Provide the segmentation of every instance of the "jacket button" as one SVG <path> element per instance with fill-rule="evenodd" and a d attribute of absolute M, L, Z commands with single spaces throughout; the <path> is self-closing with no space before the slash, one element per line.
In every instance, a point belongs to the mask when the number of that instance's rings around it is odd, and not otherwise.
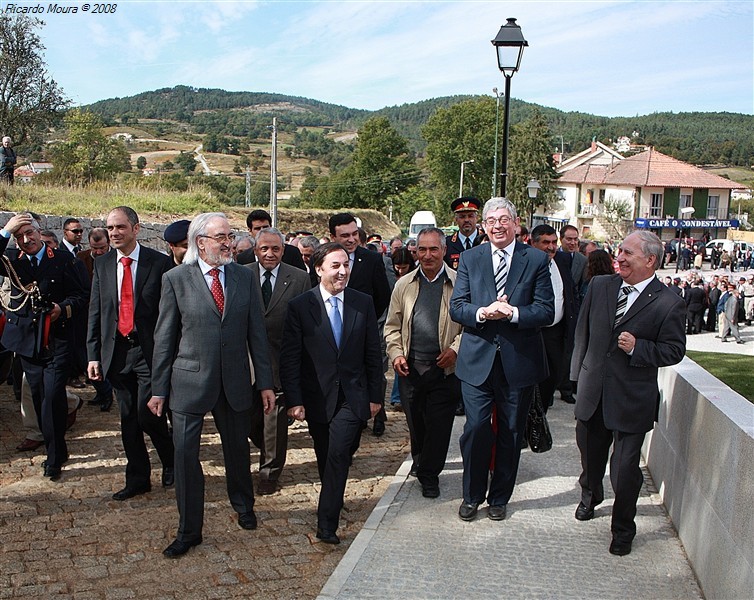
<path fill-rule="evenodd" d="M 608 358 L 611 357 L 611 353 L 609 351 L 606 355 Z"/>

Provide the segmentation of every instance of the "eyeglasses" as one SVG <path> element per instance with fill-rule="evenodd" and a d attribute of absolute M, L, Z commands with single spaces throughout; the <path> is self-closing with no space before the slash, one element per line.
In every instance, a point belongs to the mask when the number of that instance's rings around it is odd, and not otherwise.
<path fill-rule="evenodd" d="M 213 236 L 203 235 L 197 236 L 199 237 L 212 239 L 218 243 L 231 243 L 235 240 L 236 236 L 233 232 L 229 234 L 218 234 Z"/>
<path fill-rule="evenodd" d="M 82 234 L 84 230 L 81 228 L 78 228 L 74 229 L 67 229 L 66 231 L 75 233 L 76 234 Z"/>
<path fill-rule="evenodd" d="M 489 227 L 493 227 L 497 224 L 504 226 L 509 224 L 514 220 L 508 216 L 502 216 L 498 218 L 491 217 L 484 220 L 485 225 Z"/>

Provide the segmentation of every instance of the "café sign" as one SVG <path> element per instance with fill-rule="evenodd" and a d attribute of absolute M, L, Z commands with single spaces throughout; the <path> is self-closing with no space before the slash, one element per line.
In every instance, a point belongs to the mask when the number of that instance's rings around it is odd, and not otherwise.
<path fill-rule="evenodd" d="M 703 228 L 739 228 L 739 221 L 736 219 L 727 220 L 715 219 L 649 219 L 642 218 L 634 220 L 634 225 L 638 228 L 667 228 L 680 229 Z"/>

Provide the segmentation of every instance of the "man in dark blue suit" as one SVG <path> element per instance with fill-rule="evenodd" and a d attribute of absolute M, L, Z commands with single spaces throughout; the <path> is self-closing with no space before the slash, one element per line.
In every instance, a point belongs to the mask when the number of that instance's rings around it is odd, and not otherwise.
<path fill-rule="evenodd" d="M 367 420 L 380 410 L 384 401 L 382 386 L 382 362 L 376 318 L 371 297 L 347 287 L 349 272 L 349 257 L 344 247 L 336 243 L 327 243 L 315 250 L 311 261 L 320 279 L 320 285 L 290 300 L 284 329 L 280 365 L 280 376 L 289 416 L 306 421 L 312 438 L 322 485 L 317 514 L 317 537 L 324 543 L 339 544 L 337 532 L 351 457 L 351 447 L 360 434 Z"/>
<path fill-rule="evenodd" d="M 489 505 L 488 518 L 502 521 L 515 484 L 520 454 L 520 439 L 523 434 L 534 385 L 545 379 L 548 370 L 540 328 L 551 323 L 554 317 L 554 303 L 547 254 L 515 241 L 515 232 L 519 222 L 514 204 L 503 198 L 492 198 L 483 208 L 483 220 L 490 242 L 461 253 L 456 285 L 451 300 L 451 319 L 465 326 L 455 371 L 462 383 L 462 391 L 466 412 L 466 422 L 460 442 L 464 468 L 463 481 L 463 502 L 459 509 L 459 517 L 466 521 L 474 520 L 480 504 L 486 499 Z M 496 450 L 495 467 L 489 482 L 489 471 L 493 442 Z M 497 412 L 497 433 L 493 434 L 491 419 L 493 405 Z"/>

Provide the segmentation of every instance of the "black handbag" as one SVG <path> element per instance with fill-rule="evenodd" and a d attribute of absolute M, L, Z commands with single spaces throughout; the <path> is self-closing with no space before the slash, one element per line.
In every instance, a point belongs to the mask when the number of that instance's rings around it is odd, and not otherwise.
<path fill-rule="evenodd" d="M 541 394 L 538 385 L 536 385 L 533 398 L 528 415 L 525 431 L 525 437 L 532 452 L 541 453 L 548 451 L 552 448 L 552 437 L 546 417 L 543 405 Z"/>

